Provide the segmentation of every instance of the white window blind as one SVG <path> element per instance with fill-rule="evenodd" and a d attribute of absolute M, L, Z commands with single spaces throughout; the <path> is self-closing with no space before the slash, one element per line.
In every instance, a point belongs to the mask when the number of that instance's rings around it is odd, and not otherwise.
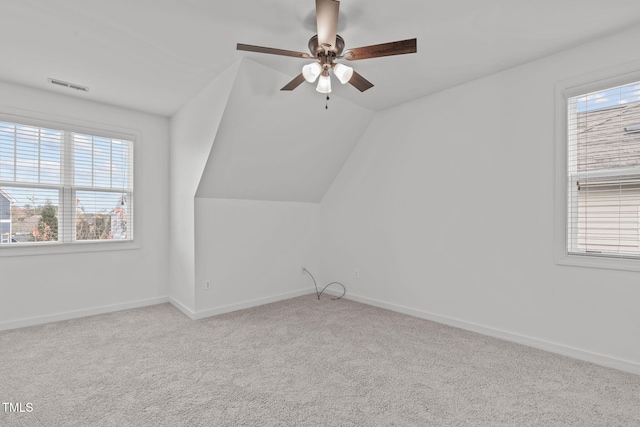
<path fill-rule="evenodd" d="M 569 254 L 640 258 L 640 81 L 575 96 L 568 99 L 568 142 L 567 146 L 568 218 L 567 248 Z"/>
<path fill-rule="evenodd" d="M 0 202 L 4 202 L 2 216 L 9 225 L 0 230 L 2 248 L 18 244 L 58 243 L 73 243 L 81 241 L 129 241 L 133 239 L 133 139 L 121 139 L 64 129 L 54 129 L 10 122 L 0 121 Z"/>

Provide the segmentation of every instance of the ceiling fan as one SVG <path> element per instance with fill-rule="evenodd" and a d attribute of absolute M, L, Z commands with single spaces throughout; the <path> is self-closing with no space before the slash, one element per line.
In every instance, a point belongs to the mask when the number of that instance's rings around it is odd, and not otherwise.
<path fill-rule="evenodd" d="M 321 93 L 331 93 L 331 80 L 329 74 L 330 69 L 342 84 L 348 83 L 363 92 L 374 86 L 350 67 L 341 63 L 333 62 L 337 59 L 345 59 L 349 61 L 412 53 L 417 53 L 417 42 L 416 38 L 344 50 L 345 44 L 344 40 L 337 32 L 340 1 L 334 0 L 315 0 L 316 10 L 317 35 L 312 36 L 308 43 L 310 54 L 306 53 L 237 43 L 237 50 L 247 51 L 309 59 L 314 59 L 315 61 L 304 66 L 301 73 L 280 90 L 291 91 L 305 81 L 312 83 L 318 78 L 317 91 Z"/>

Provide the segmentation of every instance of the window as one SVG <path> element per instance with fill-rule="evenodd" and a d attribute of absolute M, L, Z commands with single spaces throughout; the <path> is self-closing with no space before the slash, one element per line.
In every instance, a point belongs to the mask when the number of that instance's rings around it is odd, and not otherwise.
<path fill-rule="evenodd" d="M 89 241 L 98 242 L 133 241 L 133 137 L 125 137 L 78 129 L 70 129 L 66 126 L 40 126 L 0 120 L 0 218 L 2 222 L 0 249 L 17 246 L 75 244 Z"/>
<path fill-rule="evenodd" d="M 571 255 L 624 258 L 640 258 L 640 80 L 629 83 L 587 91 L 566 97 L 566 205 L 566 253 Z"/>

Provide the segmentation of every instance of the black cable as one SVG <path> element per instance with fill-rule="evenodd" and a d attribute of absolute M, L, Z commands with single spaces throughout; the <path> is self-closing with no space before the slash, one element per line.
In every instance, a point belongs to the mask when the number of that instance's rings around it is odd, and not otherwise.
<path fill-rule="evenodd" d="M 323 291 L 318 292 L 318 288 L 317 283 L 313 275 L 305 268 L 303 268 L 303 272 L 306 272 L 311 278 L 314 284 L 315 289 L 318 300 L 320 300 L 320 297 L 328 287 L 334 284 L 336 284 L 342 286 L 343 290 L 343 294 L 338 297 L 334 298 L 335 297 L 329 298 L 333 300 L 338 300 L 342 298 L 346 293 L 346 287 L 342 284 L 339 282 L 335 282 L 335 281 L 328 284 L 321 290 Z"/>

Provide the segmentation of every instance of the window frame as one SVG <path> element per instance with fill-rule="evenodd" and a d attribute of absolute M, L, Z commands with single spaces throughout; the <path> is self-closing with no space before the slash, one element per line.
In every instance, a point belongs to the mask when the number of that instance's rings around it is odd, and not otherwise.
<path fill-rule="evenodd" d="M 132 240 L 111 240 L 107 241 L 87 240 L 76 240 L 64 242 L 40 242 L 36 244 L 6 245 L 0 246 L 0 257 L 75 253 L 132 250 L 140 249 L 141 245 L 139 222 L 141 211 L 139 198 L 140 191 L 138 187 L 140 170 L 141 143 L 141 132 L 138 130 L 82 120 L 10 109 L 5 107 L 0 107 L 0 121 L 15 123 L 108 138 L 133 141 L 133 169 L 132 173 L 133 187 L 131 194 L 135 204 L 131 214 L 134 232 Z M 73 194 L 77 191 L 87 190 L 84 186 L 70 187 L 69 193 Z M 69 211 L 73 208 L 67 202 L 67 205 L 61 204 L 59 209 L 65 209 Z M 61 193 L 67 192 L 67 187 L 59 189 Z M 64 193 L 61 197 L 70 197 Z M 91 191 L 101 191 L 98 189 L 91 189 Z M 62 221 L 59 227 L 63 227 Z M 68 217 L 70 212 L 66 212 Z"/>
<path fill-rule="evenodd" d="M 568 98 L 634 82 L 640 80 L 640 60 L 561 81 L 556 84 L 555 91 L 556 122 L 555 149 L 555 197 L 554 254 L 556 264 L 560 265 L 633 271 L 640 271 L 640 258 L 627 258 L 608 255 L 590 254 L 572 254 L 568 252 L 568 183 L 567 178 L 568 166 Z"/>

